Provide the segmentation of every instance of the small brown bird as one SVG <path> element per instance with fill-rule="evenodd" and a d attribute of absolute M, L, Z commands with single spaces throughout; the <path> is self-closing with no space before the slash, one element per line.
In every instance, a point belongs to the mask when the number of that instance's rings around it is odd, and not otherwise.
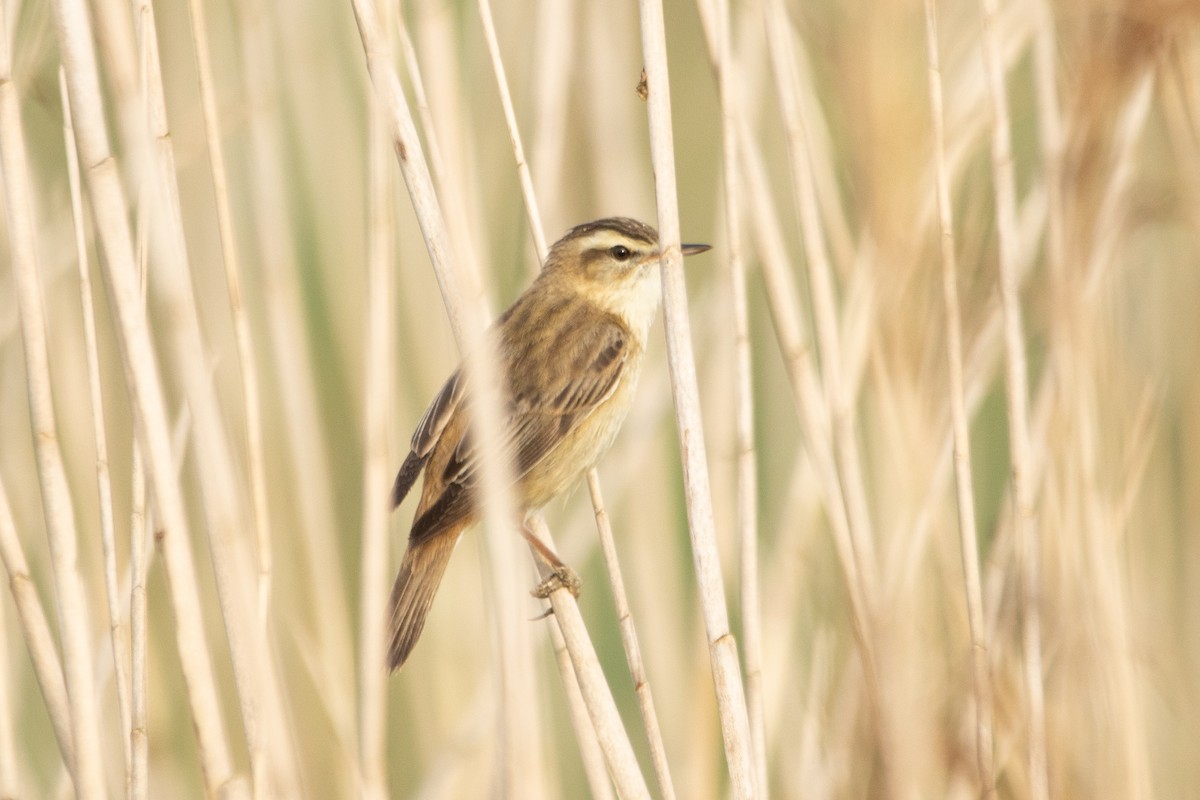
<path fill-rule="evenodd" d="M 661 283 L 657 269 L 661 257 L 656 230 L 629 218 L 608 218 L 576 226 L 552 246 L 537 280 L 497 319 L 491 331 L 503 371 L 501 451 L 509 458 L 516 481 L 513 494 L 520 512 L 538 510 L 592 467 L 611 444 L 631 405 L 650 327 L 661 301 Z M 406 550 L 391 596 L 389 620 L 389 668 L 394 671 L 404 664 L 416 643 L 454 547 L 463 531 L 477 520 L 479 454 L 469 430 L 464 373 L 461 368 L 453 374 L 425 412 L 411 440 L 411 451 L 398 472 L 392 495 L 393 509 L 403 501 L 423 468 L 426 475 Z M 545 546 L 525 532 L 568 585 L 573 574 Z M 705 252 L 709 245 L 684 244 L 683 255 Z"/>

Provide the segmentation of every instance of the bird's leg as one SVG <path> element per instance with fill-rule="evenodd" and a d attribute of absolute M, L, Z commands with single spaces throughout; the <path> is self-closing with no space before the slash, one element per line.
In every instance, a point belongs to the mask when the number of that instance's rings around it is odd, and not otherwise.
<path fill-rule="evenodd" d="M 518 526 L 521 533 L 544 563 L 549 567 L 550 573 L 531 593 L 534 597 L 545 599 L 558 589 L 565 589 L 578 599 L 580 593 L 582 582 L 577 573 L 560 559 L 555 552 L 532 532 L 530 520 L 526 519 Z"/>

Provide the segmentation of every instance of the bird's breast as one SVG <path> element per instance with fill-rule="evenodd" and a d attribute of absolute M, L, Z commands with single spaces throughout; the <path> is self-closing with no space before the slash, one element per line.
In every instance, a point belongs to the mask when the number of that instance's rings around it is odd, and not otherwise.
<path fill-rule="evenodd" d="M 595 465 L 612 444 L 632 404 L 640 371 L 642 354 L 635 351 L 626 364 L 621 378 L 610 397 L 584 419 L 544 458 L 530 469 L 520 483 L 526 507 L 533 509 L 542 507 L 557 495 L 572 486 L 582 474 Z"/>

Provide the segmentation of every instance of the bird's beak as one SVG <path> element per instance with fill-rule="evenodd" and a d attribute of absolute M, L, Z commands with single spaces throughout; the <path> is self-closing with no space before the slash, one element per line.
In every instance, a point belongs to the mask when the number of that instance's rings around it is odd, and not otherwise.
<path fill-rule="evenodd" d="M 711 249 L 711 245 L 705 244 L 682 244 L 681 247 L 682 254 L 685 256 L 702 253 Z"/>

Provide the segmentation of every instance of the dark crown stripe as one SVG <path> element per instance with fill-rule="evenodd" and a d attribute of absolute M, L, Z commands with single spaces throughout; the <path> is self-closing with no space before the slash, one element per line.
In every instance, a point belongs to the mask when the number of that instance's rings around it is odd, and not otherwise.
<path fill-rule="evenodd" d="M 583 238 L 599 230 L 610 230 L 650 245 L 657 244 L 658 236 L 655 229 L 634 219 L 622 217 L 614 217 L 594 221 L 579 225 L 571 229 L 563 240 Z"/>

